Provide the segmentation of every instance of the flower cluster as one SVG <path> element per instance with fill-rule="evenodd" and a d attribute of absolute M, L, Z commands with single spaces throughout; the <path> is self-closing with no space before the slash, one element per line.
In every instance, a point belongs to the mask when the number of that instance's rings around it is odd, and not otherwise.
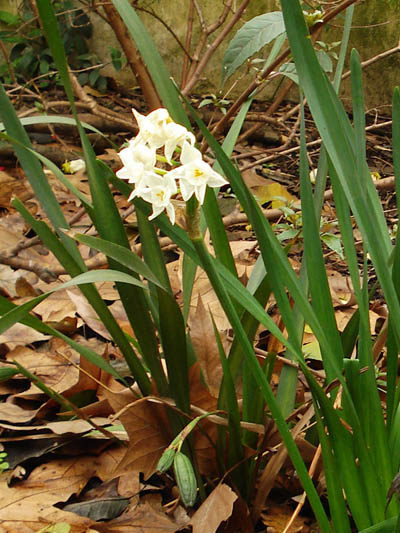
<path fill-rule="evenodd" d="M 123 166 L 116 174 L 118 178 L 127 180 L 136 186 L 129 198 L 140 197 L 152 204 L 153 210 L 150 220 L 154 218 L 165 210 L 172 223 L 175 224 L 175 212 L 171 200 L 179 191 L 184 201 L 189 200 L 194 194 L 201 205 L 204 201 L 206 187 L 219 187 L 227 183 L 225 179 L 211 168 L 203 159 L 200 151 L 195 148 L 195 138 L 185 127 L 172 121 L 167 110 L 160 108 L 145 116 L 133 110 L 134 115 L 139 127 L 139 133 L 135 138 L 129 141 L 128 146 L 119 153 Z M 166 162 L 173 167 L 172 156 L 179 147 L 181 165 L 168 171 L 157 167 L 157 150 L 163 148 Z"/>

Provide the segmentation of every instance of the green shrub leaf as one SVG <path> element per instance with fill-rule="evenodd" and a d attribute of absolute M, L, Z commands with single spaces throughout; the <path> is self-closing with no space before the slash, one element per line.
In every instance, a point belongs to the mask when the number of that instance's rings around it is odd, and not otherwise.
<path fill-rule="evenodd" d="M 238 31 L 230 43 L 224 55 L 222 67 L 222 77 L 223 83 L 249 58 L 280 35 L 285 32 L 285 27 L 281 11 L 275 11 L 258 16 L 245 23 L 243 27 Z"/>

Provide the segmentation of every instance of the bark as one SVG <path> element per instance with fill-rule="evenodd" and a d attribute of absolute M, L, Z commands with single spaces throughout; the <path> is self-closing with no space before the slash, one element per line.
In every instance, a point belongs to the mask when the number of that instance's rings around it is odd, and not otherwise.
<path fill-rule="evenodd" d="M 128 33 L 124 23 L 117 11 L 112 5 L 104 2 L 103 8 L 107 16 L 109 23 L 113 30 L 126 56 L 129 65 L 142 91 L 144 97 L 150 110 L 153 110 L 163 106 L 162 105 L 160 98 L 148 71 L 137 49 Z"/>

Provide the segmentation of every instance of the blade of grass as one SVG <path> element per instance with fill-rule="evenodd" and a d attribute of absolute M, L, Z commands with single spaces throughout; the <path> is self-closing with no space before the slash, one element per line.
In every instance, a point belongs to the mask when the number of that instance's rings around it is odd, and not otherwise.
<path fill-rule="evenodd" d="M 93 208 L 89 200 L 78 188 L 74 186 L 71 182 L 55 164 L 47 158 L 41 154 L 32 149 L 27 148 L 20 142 L 16 139 L 9 136 L 3 133 L 0 133 L 0 138 L 8 141 L 15 146 L 17 145 L 28 150 L 52 172 L 67 189 L 79 199 L 86 210 L 89 214 Z"/>
<path fill-rule="evenodd" d="M 173 295 L 167 292 L 157 288 L 160 313 L 162 320 L 160 320 L 160 328 L 161 340 L 165 361 L 167 365 L 170 389 L 170 393 L 175 400 L 177 407 L 186 413 L 190 413 L 190 396 L 188 372 L 188 362 L 185 326 L 182 314 L 176 301 Z"/>
<path fill-rule="evenodd" d="M 282 8 L 289 40 L 299 76 L 312 113 L 323 140 L 360 228 L 370 253 L 386 298 L 389 308 L 396 320 L 400 320 L 400 307 L 394 289 L 392 281 L 387 274 L 387 263 L 391 247 L 385 221 L 376 191 L 372 191 L 372 181 L 366 167 L 364 172 L 368 193 L 366 200 L 360 189 L 358 180 L 352 179 L 356 172 L 355 156 L 353 151 L 354 141 L 354 135 L 347 117 L 341 104 L 321 69 L 311 45 L 299 2 L 290 0 L 281 0 Z M 371 216 L 374 216 L 374 224 L 370 224 Z M 396 332 L 396 337 L 400 339 L 400 332 Z"/>
<path fill-rule="evenodd" d="M 220 408 L 226 409 L 228 417 L 229 438 L 228 445 L 228 470 L 234 468 L 230 475 L 233 481 L 243 498 L 246 499 L 248 495 L 247 491 L 249 474 L 247 463 L 243 463 L 244 457 L 244 452 L 242 444 L 242 432 L 240 424 L 240 415 L 235 388 L 226 355 L 223 348 L 221 339 L 213 317 L 212 318 L 214 333 L 217 343 L 219 356 L 223 372 L 226 402 L 226 406 Z M 222 432 L 222 436 L 226 438 L 225 432 Z"/>
<path fill-rule="evenodd" d="M 342 368 L 343 352 L 340 337 L 337 327 L 323 256 L 318 223 L 316 216 L 310 181 L 305 140 L 305 130 L 304 107 L 301 105 L 300 146 L 300 190 L 302 210 L 303 225 L 304 247 L 310 292 L 313 308 L 318 317 L 320 324 L 324 329 L 327 339 L 335 354 L 337 364 L 333 366 L 330 356 L 322 349 L 322 358 L 328 382 L 337 377 L 337 368 Z"/>

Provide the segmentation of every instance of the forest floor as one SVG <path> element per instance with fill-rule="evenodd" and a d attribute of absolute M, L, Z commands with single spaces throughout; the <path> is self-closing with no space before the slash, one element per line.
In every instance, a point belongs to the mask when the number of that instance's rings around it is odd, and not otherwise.
<path fill-rule="evenodd" d="M 0 382 L 0 446 L 6 454 L 8 467 L 0 477 L 0 530 L 11 533 L 37 531 L 59 533 L 97 531 L 105 533 L 199 531 L 212 533 L 220 523 L 218 531 L 318 532 L 307 504 L 294 516 L 303 491 L 289 463 L 278 475 L 256 526 L 252 526 L 245 506 L 225 483 L 209 509 L 195 512 L 185 509 L 179 502 L 173 478 L 154 473 L 161 449 L 169 444 L 154 405 L 145 402 L 124 414 L 132 398 L 126 396 L 118 382 L 111 383 L 96 366 L 82 358 L 63 340 L 50 337 L 18 323 L 0 335 L 0 370 L 16 361 L 38 377 L 50 388 L 75 404 L 78 410 L 68 412 L 23 376 L 17 374 Z M 239 140 L 232 157 L 283 243 L 291 245 L 290 260 L 296 269 L 300 266 L 302 250 L 301 213 L 299 198 L 299 140 L 295 104 L 287 103 L 268 122 L 264 115 L 266 104 L 258 101 L 246 121 L 245 132 L 259 119 L 265 121 L 257 131 Z M 17 305 L 53 288 L 70 278 L 11 204 L 12 197 L 18 197 L 36 218 L 47 219 L 9 145 L 0 144 L 0 294 Z M 109 91 L 105 96 L 88 89 L 78 105 L 82 119 L 107 135 L 89 134 L 99 158 L 116 171 L 119 167 L 118 148 L 137 132 L 130 109 L 146 112 L 141 96 L 132 92 Z M 128 375 L 124 359 L 110 341 L 109 334 L 79 291 L 75 288 L 55 293 L 37 306 L 34 312 L 42 321 L 107 358 L 122 375 Z M 328 183 L 322 214 L 321 234 L 338 325 L 342 331 L 355 311 L 355 300 L 342 252 L 333 199 Z M 369 163 L 393 236 L 397 230 L 397 221 L 391 148 L 391 128 L 389 119 L 374 110 L 367 114 L 367 151 Z M 231 190 L 226 187 L 219 201 L 235 260 L 243 280 L 247 279 L 259 253 L 254 235 Z M 27 127 L 34 148 L 58 165 L 82 158 L 76 128 L 60 124 L 41 125 Z M 199 310 L 199 301 L 212 312 L 218 328 L 230 340 L 229 325 L 204 275 L 198 273 L 193 290 L 191 328 L 193 335 L 204 336 L 206 326 Z M 12 95 L 21 118 L 36 116 L 46 110 L 49 115 L 68 116 L 68 107 L 61 92 L 56 90 L 38 97 L 26 92 Z M 47 176 L 73 232 L 95 234 L 89 219 L 75 196 L 48 171 Z M 181 301 L 181 254 L 164 236 L 162 243 L 176 300 Z M 112 282 L 99 285 L 99 292 L 124 330 L 133 334 Z M 133 246 L 140 251 L 135 213 L 125 197 L 114 194 Z M 192 369 L 194 404 L 211 411 L 216 399 L 201 384 L 199 368 Z M 305 332 L 304 346 L 312 371 L 321 372 L 320 355 L 313 334 Z M 378 291 L 371 303 L 371 327 L 377 334 L 387 313 Z M 320 143 L 312 121 L 307 119 L 311 176 L 318 161 Z M 81 245 L 80 249 L 88 268 L 107 268 L 106 258 Z M 270 351 L 274 341 L 266 330 L 257 333 L 256 353 L 261 357 Z M 81 193 L 90 194 L 85 169 L 68 176 Z M 208 445 L 204 444 L 203 457 L 211 486 L 216 483 L 213 477 L 213 457 Z M 299 445 L 303 456 L 310 464 L 317 448 L 304 439 Z M 308 398 L 307 385 L 299 378 L 297 401 L 304 404 Z M 207 123 L 220 113 L 210 105 L 199 109 Z M 272 378 L 273 385 L 278 383 L 283 354 L 280 350 Z M 325 499 L 323 474 L 318 466 L 314 478 Z M 376 363 L 378 371 L 385 371 L 385 356 L 378 356 Z M 116 439 L 110 439 L 101 428 L 114 426 Z M 176 203 L 178 224 L 183 222 L 182 206 Z M 279 321 L 273 300 L 267 311 Z M 278 443 L 273 440 L 267 444 L 272 451 Z M 371 268 L 369 282 L 375 279 Z M 284 528 L 293 517 L 289 530 Z M 362 241 L 354 228 L 356 240 Z M 205 155 L 212 162 L 212 153 Z"/>

